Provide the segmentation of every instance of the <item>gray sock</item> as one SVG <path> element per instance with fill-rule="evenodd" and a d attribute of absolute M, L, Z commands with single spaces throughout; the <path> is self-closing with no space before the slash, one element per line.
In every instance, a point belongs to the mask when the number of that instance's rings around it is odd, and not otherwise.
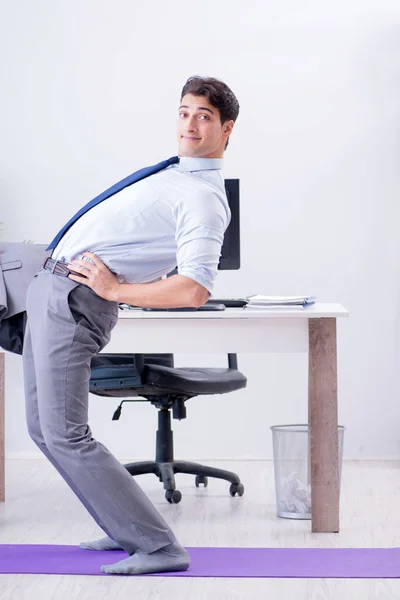
<path fill-rule="evenodd" d="M 150 554 L 145 554 L 139 551 L 125 559 L 114 564 L 101 566 L 101 571 L 108 574 L 140 574 L 161 572 L 184 571 L 188 569 L 190 565 L 190 559 L 187 552 L 177 541 L 167 546 Z"/>
<path fill-rule="evenodd" d="M 123 550 L 121 546 L 116 542 L 112 539 L 107 536 L 97 540 L 86 542 L 82 542 L 79 547 L 86 550 Z"/>

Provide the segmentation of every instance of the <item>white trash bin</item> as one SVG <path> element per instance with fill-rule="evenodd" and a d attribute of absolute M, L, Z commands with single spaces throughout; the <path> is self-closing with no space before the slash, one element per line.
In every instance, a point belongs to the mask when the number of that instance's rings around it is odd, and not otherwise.
<path fill-rule="evenodd" d="M 286 425 L 272 426 L 273 451 L 277 512 L 277 517 L 296 519 L 311 519 L 311 497 L 309 449 L 309 428 L 305 423 L 298 425 Z M 340 491 L 343 450 L 344 431 L 346 427 L 338 426 L 339 486 Z"/>

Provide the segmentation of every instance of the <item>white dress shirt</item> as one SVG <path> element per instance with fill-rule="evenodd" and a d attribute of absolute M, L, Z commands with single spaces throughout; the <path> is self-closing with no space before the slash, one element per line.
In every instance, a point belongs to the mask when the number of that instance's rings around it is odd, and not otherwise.
<path fill-rule="evenodd" d="M 123 281 L 130 283 L 144 283 L 153 281 L 170 272 L 177 266 L 179 274 L 191 278 L 203 286 L 211 293 L 216 275 L 224 233 L 230 221 L 230 211 L 227 200 L 222 172 L 223 159 L 182 157 L 179 163 L 131 185 L 92 208 L 78 219 L 65 234 L 51 254 L 54 259 L 69 263 L 75 258 L 81 258 L 81 252 L 89 251 L 95 254 Z"/>

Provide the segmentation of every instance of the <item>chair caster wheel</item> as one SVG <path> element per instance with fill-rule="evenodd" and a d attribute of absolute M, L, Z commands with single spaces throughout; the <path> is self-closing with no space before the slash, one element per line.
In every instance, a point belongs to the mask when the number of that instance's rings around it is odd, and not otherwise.
<path fill-rule="evenodd" d="M 206 487 L 208 486 L 208 480 L 207 476 L 197 475 L 195 479 L 195 484 L 197 488 L 202 484 Z"/>
<path fill-rule="evenodd" d="M 178 490 L 167 490 L 165 493 L 165 497 L 168 502 L 172 504 L 176 504 L 180 502 L 182 498 L 182 493 Z"/>
<path fill-rule="evenodd" d="M 237 496 L 242 496 L 244 493 L 244 487 L 242 483 L 237 483 L 239 484 L 233 483 L 232 483 L 230 487 L 230 495 L 234 497 L 237 493 L 239 495 Z"/>

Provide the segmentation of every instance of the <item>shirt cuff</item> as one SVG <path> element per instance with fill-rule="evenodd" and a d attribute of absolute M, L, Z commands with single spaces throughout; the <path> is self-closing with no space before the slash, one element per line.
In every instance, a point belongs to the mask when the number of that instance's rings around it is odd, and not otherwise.
<path fill-rule="evenodd" d="M 189 278 L 195 281 L 201 285 L 206 289 L 211 295 L 213 290 L 214 282 L 212 282 L 200 273 L 192 270 L 178 269 L 178 274 Z"/>

